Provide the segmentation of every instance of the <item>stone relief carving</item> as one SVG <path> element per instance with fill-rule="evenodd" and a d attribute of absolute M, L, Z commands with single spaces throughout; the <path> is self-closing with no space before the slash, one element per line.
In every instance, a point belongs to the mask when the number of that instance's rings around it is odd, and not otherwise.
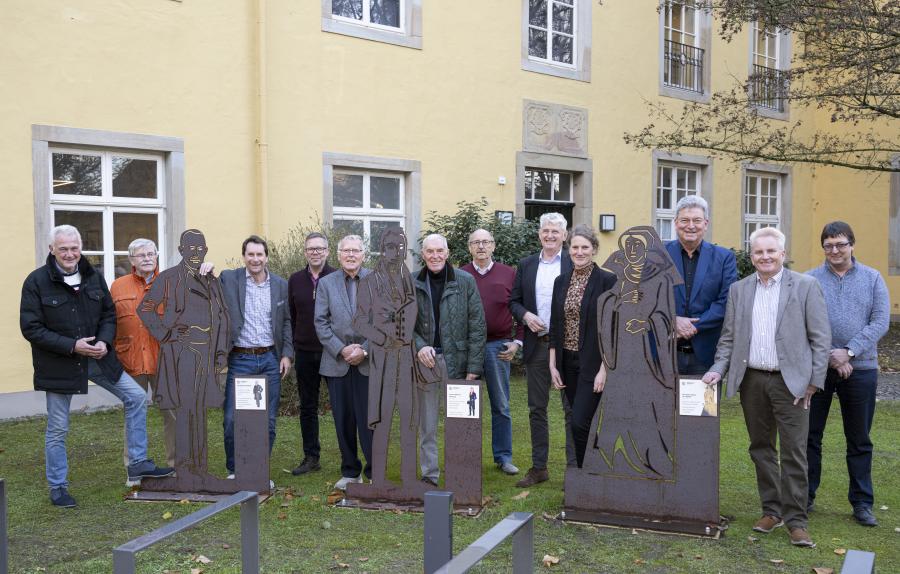
<path fill-rule="evenodd" d="M 587 157 L 588 111 L 583 108 L 577 108 L 556 104 L 526 100 L 524 104 L 523 123 L 523 150 L 545 153 L 554 153 L 576 157 Z"/>

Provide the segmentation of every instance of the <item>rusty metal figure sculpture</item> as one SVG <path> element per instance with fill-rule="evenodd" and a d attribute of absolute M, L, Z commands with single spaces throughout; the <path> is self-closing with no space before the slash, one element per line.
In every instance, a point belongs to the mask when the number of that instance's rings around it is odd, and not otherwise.
<path fill-rule="evenodd" d="M 179 248 L 182 258 L 178 265 L 161 272 L 144 298 L 138 312 L 150 333 L 161 342 L 156 400 L 162 409 L 174 409 L 176 413 L 176 479 L 169 481 L 176 489 L 200 490 L 221 491 L 214 486 L 222 480 L 208 473 L 206 408 L 222 407 L 223 397 L 219 379 L 227 365 L 229 324 L 223 293 L 217 278 L 209 274 L 201 277 L 199 269 L 205 258 L 207 247 L 203 234 L 194 228 L 182 233 Z"/>

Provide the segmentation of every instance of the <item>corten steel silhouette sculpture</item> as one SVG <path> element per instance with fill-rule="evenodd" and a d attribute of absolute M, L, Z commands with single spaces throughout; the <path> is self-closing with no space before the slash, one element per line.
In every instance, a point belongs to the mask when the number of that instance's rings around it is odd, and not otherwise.
<path fill-rule="evenodd" d="M 354 329 L 369 341 L 370 364 L 368 418 L 369 427 L 374 431 L 372 451 L 372 484 L 350 483 L 347 489 L 348 498 L 364 501 L 381 501 L 391 503 L 423 503 L 425 491 L 436 489 L 417 479 L 418 389 L 425 384 L 447 384 L 446 368 L 440 360 L 433 370 L 424 370 L 416 359 L 413 333 L 417 315 L 416 295 L 411 275 L 404 261 L 407 248 L 407 239 L 402 229 L 387 229 L 381 237 L 381 255 L 373 272 L 361 279 L 357 296 L 357 308 L 353 323 Z M 385 475 L 395 407 L 400 413 L 400 485 L 389 480 Z M 480 475 L 480 421 L 474 421 L 478 426 L 478 489 L 474 494 L 455 493 L 455 500 L 461 504 L 475 505 L 481 502 Z M 445 449 L 447 473 L 448 486 L 453 479 L 453 462 L 449 451 Z M 454 482 L 465 485 L 465 490 L 472 491 L 471 480 Z"/>
<path fill-rule="evenodd" d="M 673 287 L 683 282 L 653 227 L 639 226 L 628 230 L 619 237 L 619 250 L 611 254 L 603 266 L 617 275 L 617 287 L 601 295 L 597 302 L 600 351 L 608 373 L 602 398 L 592 423 L 582 469 L 567 470 L 565 501 L 567 519 L 706 534 L 712 533 L 705 527 L 718 525 L 718 419 L 677 416 L 678 375 L 674 322 L 675 312 Z"/>
<path fill-rule="evenodd" d="M 158 384 L 155 399 L 161 409 L 174 409 L 176 416 L 176 476 L 163 479 L 147 479 L 142 482 L 142 489 L 156 491 L 230 493 L 246 487 L 247 480 L 228 480 L 211 475 L 208 470 L 207 408 L 222 407 L 223 399 L 222 389 L 229 348 L 229 322 L 224 298 L 220 283 L 212 274 L 200 275 L 199 269 L 205 258 L 207 247 L 203 233 L 191 228 L 182 234 L 179 247 L 182 259 L 178 265 L 161 272 L 142 301 L 137 313 L 160 345 Z M 255 452 L 256 467 L 261 466 L 260 452 L 265 453 L 265 478 L 251 482 L 268 485 L 268 448 L 256 448 L 251 436 L 246 446 Z"/>

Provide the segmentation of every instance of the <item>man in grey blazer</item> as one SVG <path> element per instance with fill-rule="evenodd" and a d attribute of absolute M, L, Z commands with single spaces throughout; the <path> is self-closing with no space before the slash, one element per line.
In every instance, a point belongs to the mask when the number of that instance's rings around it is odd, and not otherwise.
<path fill-rule="evenodd" d="M 229 474 L 234 474 L 234 381 L 237 376 L 264 375 L 267 381 L 267 406 L 270 453 L 276 437 L 276 419 L 280 398 L 280 381 L 290 370 L 294 354 L 288 300 L 288 285 L 286 280 L 267 271 L 268 247 L 265 240 L 253 234 L 242 243 L 243 268 L 222 271 L 220 278 L 230 321 L 230 348 L 223 414 L 224 439 L 226 456 L 226 464 Z"/>
<path fill-rule="evenodd" d="M 316 292 L 314 321 L 316 333 L 323 348 L 319 373 L 326 378 L 341 458 L 341 476 L 334 488 L 345 490 L 348 483 L 361 483 L 364 475 L 371 479 L 371 462 L 372 432 L 368 426 L 368 342 L 353 329 L 352 322 L 356 310 L 359 280 L 370 272 L 362 267 L 365 256 L 362 238 L 356 235 L 347 235 L 338 244 L 339 270 L 321 278 L 318 283 Z M 367 462 L 364 468 L 358 456 L 357 438 Z"/>
<path fill-rule="evenodd" d="M 806 507 L 808 490 L 806 444 L 809 425 L 809 403 L 814 393 L 823 388 L 831 340 L 829 320 L 821 288 L 814 278 L 784 268 L 785 235 L 775 228 L 761 228 L 750 235 L 751 260 L 757 272 L 730 286 L 724 323 L 713 366 L 702 378 L 708 384 L 716 384 L 727 374 L 727 397 L 739 394 L 750 441 L 749 452 L 756 468 L 757 483 L 763 514 L 752 528 L 766 534 L 787 523 L 792 545 L 815 547 L 808 533 Z M 780 448 L 780 458 L 776 448 L 776 437 Z"/>

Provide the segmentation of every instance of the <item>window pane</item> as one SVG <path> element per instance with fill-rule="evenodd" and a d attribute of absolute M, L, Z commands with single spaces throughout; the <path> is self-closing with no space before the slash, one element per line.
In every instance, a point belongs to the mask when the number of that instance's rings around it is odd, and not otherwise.
<path fill-rule="evenodd" d="M 82 256 L 94 267 L 102 277 L 104 273 L 104 266 L 103 262 L 104 258 L 102 254 L 93 254 L 87 255 L 83 254 Z"/>
<path fill-rule="evenodd" d="M 59 153 L 52 153 L 52 162 L 53 194 L 60 194 L 90 196 L 98 196 L 102 195 L 101 160 L 99 156 L 82 155 Z"/>
<path fill-rule="evenodd" d="M 332 13 L 339 16 L 361 20 L 363 15 L 363 9 L 362 0 L 332 0 Z"/>
<path fill-rule="evenodd" d="M 399 221 L 376 221 L 374 220 L 370 222 L 371 235 L 369 239 L 369 250 L 373 252 L 380 252 L 381 238 L 383 234 L 386 230 L 391 228 L 398 229 L 401 227 Z"/>
<path fill-rule="evenodd" d="M 672 239 L 672 220 L 664 219 L 657 219 L 657 231 L 661 239 L 666 240 Z"/>
<path fill-rule="evenodd" d="M 553 61 L 569 64 L 573 64 L 572 51 L 572 37 L 558 34 L 553 34 Z"/>
<path fill-rule="evenodd" d="M 686 188 L 687 184 L 687 180 L 686 179 L 687 175 L 686 170 L 682 169 L 676 169 L 676 189 L 680 191 Z"/>
<path fill-rule="evenodd" d="M 56 210 L 54 213 L 54 226 L 66 224 L 74 226 L 79 230 L 82 238 L 82 249 L 85 251 L 103 251 L 103 235 L 102 212 L 98 211 L 78 211 Z"/>
<path fill-rule="evenodd" d="M 547 40 L 547 32 L 533 28 L 529 28 L 529 56 L 545 59 L 547 58 L 547 48 L 546 44 Z"/>
<path fill-rule="evenodd" d="M 553 177 L 553 172 L 543 171 L 534 171 L 534 192 L 533 199 L 550 201 L 552 199 Z"/>
<path fill-rule="evenodd" d="M 530 170 L 526 170 L 524 180 L 524 196 L 526 200 L 533 199 L 533 192 L 532 188 L 533 182 L 533 172 Z"/>
<path fill-rule="evenodd" d="M 378 209 L 400 209 L 400 179 L 392 177 L 377 177 L 373 176 L 370 180 L 370 207 Z"/>
<path fill-rule="evenodd" d="M 340 207 L 359 208 L 363 207 L 363 175 L 344 174 L 336 173 L 333 177 L 333 203 L 334 207 Z"/>
<path fill-rule="evenodd" d="M 574 23 L 573 18 L 574 11 L 572 7 L 570 7 L 558 4 L 554 4 L 553 9 L 553 30 L 559 32 L 563 32 L 567 34 L 573 34 Z"/>
<path fill-rule="evenodd" d="M 114 276 L 117 278 L 131 273 L 132 269 L 132 265 L 127 255 L 114 255 Z"/>
<path fill-rule="evenodd" d="M 667 7 L 667 11 L 671 13 L 671 28 L 674 30 L 683 30 L 683 23 L 682 18 L 683 8 L 681 4 L 677 3 L 673 3 L 671 7 Z M 674 38 L 676 41 L 680 41 Z"/>
<path fill-rule="evenodd" d="M 662 183 L 662 187 L 667 188 L 671 188 L 672 182 L 672 168 L 666 167 L 660 167 L 661 179 Z"/>
<path fill-rule="evenodd" d="M 547 27 L 547 0 L 530 0 L 529 5 L 529 24 L 543 28 Z"/>
<path fill-rule="evenodd" d="M 370 0 L 370 18 L 372 23 L 395 27 L 400 27 L 400 0 Z"/>
<path fill-rule="evenodd" d="M 114 251 L 127 251 L 129 245 L 135 238 L 144 238 L 153 240 L 159 246 L 158 233 L 158 227 L 157 214 L 153 213 L 135 213 L 113 212 L 113 229 L 114 243 L 113 247 Z"/>
<path fill-rule="evenodd" d="M 687 170 L 687 186 L 688 190 L 692 193 L 696 193 L 697 187 L 697 170 Z"/>
<path fill-rule="evenodd" d="M 560 201 L 571 201 L 571 196 L 572 178 L 570 173 L 559 173 L 559 187 L 555 196 L 555 200 Z"/>
<path fill-rule="evenodd" d="M 153 160 L 143 160 L 120 157 L 112 157 L 113 197 L 148 198 L 155 199 L 157 195 L 157 162 Z"/>
<path fill-rule="evenodd" d="M 340 219 L 336 218 L 333 222 L 334 236 L 339 239 L 347 235 L 355 235 L 364 236 L 364 223 L 362 220 Z"/>

